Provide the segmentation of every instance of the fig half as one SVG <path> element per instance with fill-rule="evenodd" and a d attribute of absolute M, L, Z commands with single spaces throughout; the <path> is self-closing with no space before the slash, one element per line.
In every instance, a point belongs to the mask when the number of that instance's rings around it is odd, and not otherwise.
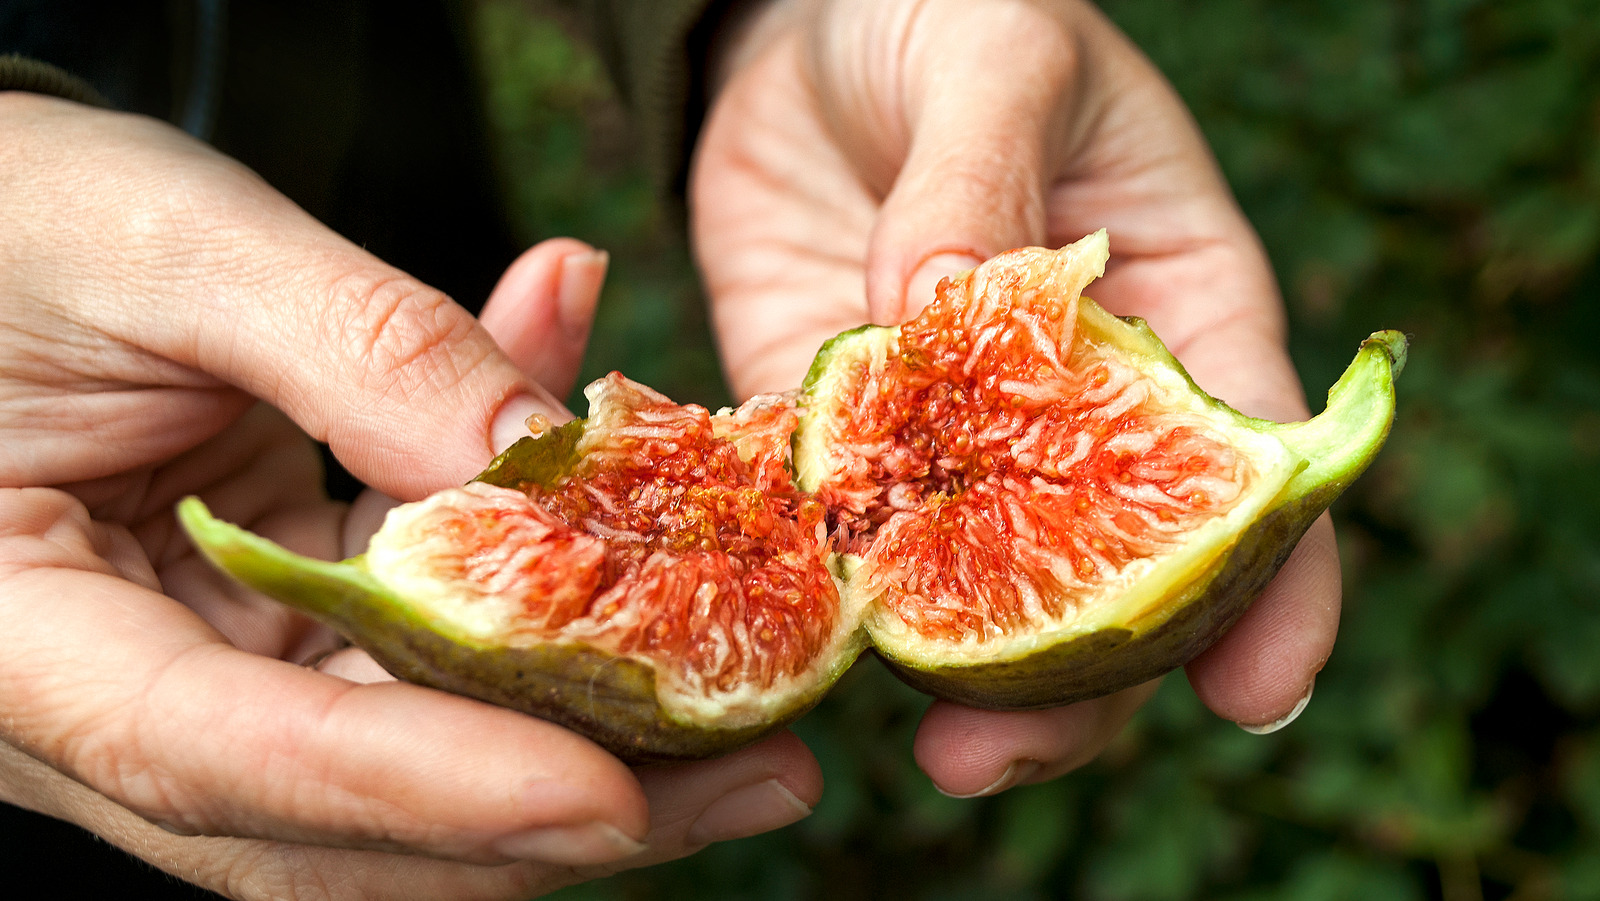
<path fill-rule="evenodd" d="M 1114 692 L 1181 666 L 1222 634 L 1275 573 L 1306 528 L 1375 456 L 1389 429 L 1406 340 L 1394 331 L 1369 337 L 1316 419 L 1287 425 L 1248 418 L 1203 393 L 1144 323 L 1111 316 L 1080 293 L 1103 270 L 1109 248 L 1103 231 L 1060 250 L 1015 249 L 940 285 L 934 304 L 902 327 L 860 327 L 823 346 L 801 389 L 712 414 L 612 374 L 588 387 L 589 417 L 519 441 L 472 483 L 393 510 L 363 556 L 339 563 L 309 560 L 211 516 L 197 499 L 182 502 L 179 517 L 205 555 L 243 582 L 333 625 L 399 677 L 525 711 L 575 728 L 630 762 L 714 756 L 761 738 L 807 711 L 870 644 L 905 681 L 939 697 L 994 709 L 1054 706 Z"/>
<path fill-rule="evenodd" d="M 1372 459 L 1387 435 L 1393 411 L 1393 378 L 1404 360 L 1405 338 L 1392 331 L 1370 337 L 1317 418 L 1286 425 L 1245 417 L 1200 390 L 1144 322 L 1110 315 L 1080 292 L 1102 272 L 1109 253 L 1104 231 L 1058 252 L 1035 247 L 1010 251 L 940 285 L 935 303 L 905 326 L 861 328 L 836 337 L 820 352 L 805 383 L 806 411 L 794 442 L 797 483 L 828 506 L 840 537 L 846 603 L 867 608 L 872 645 L 908 683 L 942 698 L 990 708 L 1036 708 L 1089 699 L 1147 681 L 1188 662 L 1241 614 L 1282 564 L 1306 528 Z"/>
<path fill-rule="evenodd" d="M 737 749 L 780 728 L 812 707 L 864 649 L 863 611 L 843 605 L 829 564 L 822 505 L 796 491 L 786 463 L 796 418 L 795 396 L 766 395 L 714 416 L 702 407 L 678 404 L 615 373 L 587 387 L 591 416 L 519 441 L 470 484 L 392 509 L 364 555 L 337 564 L 310 560 L 214 517 L 193 497 L 180 503 L 179 518 L 206 556 L 237 579 L 336 628 L 400 678 L 516 709 L 570 726 L 629 762 L 704 758 Z"/>

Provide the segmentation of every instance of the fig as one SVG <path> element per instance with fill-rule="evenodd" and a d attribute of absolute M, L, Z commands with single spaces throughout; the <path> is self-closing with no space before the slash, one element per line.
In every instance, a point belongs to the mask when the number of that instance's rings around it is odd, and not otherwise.
<path fill-rule="evenodd" d="M 1008 252 L 939 285 L 935 303 L 902 327 L 862 327 L 834 338 L 820 351 L 804 383 L 805 411 L 794 441 L 798 485 L 829 507 L 837 533 L 845 604 L 866 609 L 871 644 L 903 680 L 933 695 L 975 706 L 1014 709 L 1062 705 L 1132 687 L 1180 666 L 1210 645 L 1258 595 L 1312 522 L 1373 458 L 1387 434 L 1394 410 L 1393 378 L 1403 364 L 1406 339 L 1393 331 L 1373 335 L 1331 393 L 1325 413 L 1304 423 L 1282 424 L 1246 417 L 1201 391 L 1143 321 L 1112 316 L 1080 292 L 1103 272 L 1109 245 L 1102 231 L 1058 251 L 1029 247 Z"/>
<path fill-rule="evenodd" d="M 844 606 L 831 568 L 822 505 L 796 490 L 788 466 L 790 437 L 797 423 L 797 393 L 761 396 L 712 416 L 704 407 L 678 404 L 615 373 L 586 387 L 591 415 L 515 443 L 472 482 L 393 509 L 363 555 L 336 564 L 307 559 L 212 516 L 195 497 L 180 502 L 179 518 L 206 556 L 235 578 L 336 628 L 397 677 L 530 713 L 574 728 L 629 762 L 704 758 L 731 751 L 782 727 L 812 707 L 864 649 L 863 611 Z"/>
<path fill-rule="evenodd" d="M 1104 231 L 1062 249 L 1018 248 L 940 284 L 933 304 L 901 327 L 866 326 L 838 335 L 821 348 L 801 388 L 717 412 L 676 403 L 615 373 L 588 386 L 589 416 L 561 426 L 539 423 L 471 483 L 392 510 L 364 554 L 339 563 L 307 559 L 210 515 L 198 498 L 180 503 L 179 518 L 204 554 L 234 577 L 337 628 L 398 677 L 524 711 L 574 728 L 630 762 L 685 759 L 723 754 L 780 728 L 807 711 L 869 646 L 905 681 L 937 697 L 1001 710 L 1053 706 L 1110 693 L 1158 677 L 1203 651 L 1247 608 L 1312 522 L 1375 456 L 1389 430 L 1406 340 L 1394 331 L 1369 337 L 1315 419 L 1285 424 L 1248 418 L 1202 392 L 1142 320 L 1113 317 L 1081 294 L 1109 258 Z"/>

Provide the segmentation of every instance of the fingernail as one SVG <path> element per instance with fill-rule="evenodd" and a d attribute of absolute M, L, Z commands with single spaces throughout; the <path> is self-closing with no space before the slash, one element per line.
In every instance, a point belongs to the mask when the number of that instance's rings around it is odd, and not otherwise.
<path fill-rule="evenodd" d="M 541 397 L 535 394 L 523 393 L 509 398 L 501 407 L 492 421 L 490 433 L 491 451 L 497 455 L 520 439 L 534 433 L 533 425 L 538 425 L 541 432 L 551 424 L 567 419 L 557 401 L 547 396 Z"/>
<path fill-rule="evenodd" d="M 1308 686 L 1304 694 L 1290 711 L 1283 717 L 1272 722 L 1261 725 L 1238 724 L 1241 729 L 1252 734 L 1263 735 L 1273 733 L 1287 726 L 1298 718 L 1306 708 L 1311 698 L 1315 682 L 1314 678 Z"/>
<path fill-rule="evenodd" d="M 333 652 L 312 664 L 307 664 L 322 673 L 362 684 L 395 681 L 395 677 L 379 665 L 366 651 L 355 648 L 344 648 Z"/>
<path fill-rule="evenodd" d="M 732 840 L 768 832 L 796 822 L 810 815 L 813 810 L 774 778 L 773 779 L 737 789 L 720 798 L 705 809 L 689 829 L 685 839 L 693 846 Z"/>
<path fill-rule="evenodd" d="M 593 822 L 577 826 L 541 828 L 504 836 L 492 845 L 496 851 L 511 859 L 540 861 L 553 864 L 578 866 L 607 863 L 640 853 L 646 848 L 645 844 L 631 838 L 609 823 Z"/>
<path fill-rule="evenodd" d="M 941 279 L 977 267 L 983 260 L 972 254 L 947 252 L 934 255 L 925 260 L 907 281 L 905 300 L 905 316 L 909 318 L 934 301 L 937 286 Z"/>
<path fill-rule="evenodd" d="M 187 837 L 199 836 L 203 833 L 199 830 L 181 823 L 165 820 L 151 820 L 154 824 L 167 833 L 178 836 Z"/>
<path fill-rule="evenodd" d="M 557 289 L 557 300 L 561 327 L 567 339 L 582 340 L 587 336 L 595 307 L 609 264 L 609 254 L 601 250 L 589 250 L 575 253 L 563 258 Z"/>
<path fill-rule="evenodd" d="M 1012 761 L 1003 774 L 992 783 L 977 791 L 968 793 L 954 793 L 946 790 L 935 783 L 935 788 L 950 798 L 965 799 L 989 796 L 1001 792 L 1025 781 L 1037 773 L 1041 766 L 1038 761 L 1028 760 Z"/>

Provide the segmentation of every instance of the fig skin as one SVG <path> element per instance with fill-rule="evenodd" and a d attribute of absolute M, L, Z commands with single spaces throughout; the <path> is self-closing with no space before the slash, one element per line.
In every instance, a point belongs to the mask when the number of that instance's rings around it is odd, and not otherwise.
<path fill-rule="evenodd" d="M 810 691 L 791 697 L 771 719 L 749 726 L 726 728 L 675 720 L 657 700 L 654 671 L 650 666 L 575 643 L 551 643 L 522 647 L 484 645 L 442 634 L 363 569 L 360 557 L 336 563 L 305 558 L 248 531 L 215 518 L 198 498 L 188 497 L 178 504 L 179 520 L 209 560 L 241 583 L 285 602 L 348 636 L 395 677 L 534 715 L 578 731 L 629 764 L 705 759 L 729 753 L 781 730 L 814 706 L 861 651 L 861 641 L 850 646 L 840 660 L 827 662 L 835 676 L 819 680 Z"/>
<path fill-rule="evenodd" d="M 1274 433 L 1309 460 L 1307 467 L 1293 477 L 1268 508 L 1202 575 L 1180 593 L 1119 628 L 1106 628 L 1066 639 L 1017 659 L 962 665 L 943 665 L 891 655 L 877 647 L 877 653 L 900 679 L 918 690 L 949 701 L 987 709 L 1043 709 L 1092 699 L 1143 684 L 1182 666 L 1209 647 L 1242 615 L 1279 571 L 1307 529 L 1370 464 L 1391 428 L 1394 408 L 1394 380 L 1404 365 L 1407 341 L 1399 332 L 1373 333 L 1329 395 L 1327 411 L 1310 421 L 1288 424 L 1246 419 L 1264 432 Z"/>

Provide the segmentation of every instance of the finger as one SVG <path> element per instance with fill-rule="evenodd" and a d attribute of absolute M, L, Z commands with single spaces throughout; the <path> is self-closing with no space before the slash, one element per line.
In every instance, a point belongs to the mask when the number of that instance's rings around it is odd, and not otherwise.
<path fill-rule="evenodd" d="M 1255 731 L 1273 731 L 1287 725 L 1303 710 L 1311 695 L 1314 679 L 1332 653 L 1341 609 L 1341 579 L 1331 520 L 1325 513 L 1311 528 L 1265 591 L 1221 639 L 1187 666 L 1187 675 L 1196 693 L 1216 714 Z"/>
<path fill-rule="evenodd" d="M 144 817 L 174 831 L 415 852 L 486 863 L 528 858 L 584 865 L 636 853 L 648 819 L 644 798 L 632 773 L 593 744 L 553 724 L 443 693 L 398 683 L 361 685 L 231 648 L 187 607 L 114 577 L 93 556 L 95 526 L 77 504 L 60 491 L 28 490 L 0 495 L 5 585 L 0 608 L 16 626 L 0 637 L 0 697 L 6 698 L 5 738 Z M 46 620 L 26 613 L 48 604 L 53 614 Z"/>
<path fill-rule="evenodd" d="M 712 842 L 742 837 L 785 826 L 807 815 L 820 797 L 821 776 L 813 758 L 792 734 L 784 733 L 715 762 L 648 768 L 639 774 L 650 799 L 651 826 L 645 851 L 610 865 L 560 866 L 531 862 L 492 866 L 386 853 L 240 839 L 178 836 L 160 829 L 31 759 L 0 744 L 0 784 L 20 787 L 8 800 L 77 823 L 170 873 L 236 898 L 306 897 L 412 899 L 523 899 L 585 880 L 682 857 Z"/>
<path fill-rule="evenodd" d="M 1108 745 L 1159 684 L 1154 681 L 1113 695 L 1065 707 L 1035 711 L 993 711 L 976 709 L 940 701 L 930 706 L 919 727 L 914 746 L 916 760 L 941 792 L 956 797 L 990 796 L 1013 786 L 1052 779 L 1089 762 Z"/>
<path fill-rule="evenodd" d="M 397 499 L 373 490 L 367 490 L 360 493 L 352 503 L 343 524 L 339 540 L 339 558 L 353 557 L 365 552 L 372 536 L 380 529 L 389 511 L 401 504 Z M 229 518 L 218 512 L 219 517 L 232 522 L 249 521 L 239 518 Z"/>
<path fill-rule="evenodd" d="M 5 744 L 0 744 L 0 797 L 19 806 L 78 825 L 115 846 L 176 877 L 231 898 L 270 901 L 284 898 L 369 899 L 432 901 L 443 897 L 458 901 L 518 901 L 541 893 L 549 875 L 563 876 L 572 870 L 525 862 L 502 865 L 474 865 L 426 857 L 239 838 L 178 835 L 162 829 L 98 793 Z"/>
<path fill-rule="evenodd" d="M 210 508 L 234 522 L 247 522 L 298 552 L 321 559 L 340 559 L 338 536 L 346 505 L 328 500 L 322 489 L 322 464 L 314 445 L 280 412 L 259 402 L 234 422 L 232 427 L 145 474 L 137 490 L 125 489 L 119 503 L 88 508 L 97 522 L 127 523 L 159 573 L 155 589 L 183 603 L 225 636 L 232 646 L 276 659 L 300 661 L 328 650 L 334 633 L 292 609 L 226 578 L 198 554 L 170 511 L 187 494 L 203 492 Z M 84 494 L 74 486 L 72 493 L 82 499 Z"/>
<path fill-rule="evenodd" d="M 1052 163 L 1046 148 L 1059 146 L 1062 115 L 1073 103 L 1078 54 L 1069 36 L 1051 16 L 1025 3 L 978 10 L 967 4 L 929 4 L 908 31 L 903 69 L 914 74 L 904 92 L 911 141 L 872 235 L 868 256 L 867 293 L 872 320 L 888 325 L 904 320 L 933 300 L 936 281 L 1007 249 L 1045 240 L 1044 194 Z M 994 77 L 994 59 L 1007 59 L 1007 77 Z M 968 35 L 956 45 L 939 37 L 950 33 Z"/>
<path fill-rule="evenodd" d="M 786 826 L 807 816 L 820 799 L 823 785 L 821 770 L 812 754 L 793 733 L 783 732 L 752 746 L 716 760 L 642 769 L 639 776 L 651 801 L 652 818 L 650 842 L 652 849 L 696 849 L 708 844 L 743 838 Z"/>
<path fill-rule="evenodd" d="M 395 677 L 382 668 L 365 650 L 355 647 L 344 647 L 332 651 L 314 662 L 314 667 L 317 671 L 361 684 L 391 681 L 395 681 Z"/>
<path fill-rule="evenodd" d="M 1144 318 L 1205 389 L 1250 414 L 1285 420 L 1303 417 L 1305 408 L 1293 369 L 1284 350 L 1286 326 L 1274 275 L 1260 242 L 1240 210 L 1200 130 L 1177 93 L 1146 57 L 1092 4 L 1073 4 L 1064 19 L 1077 40 L 1083 77 L 1056 160 L 1046 199 L 1046 242 L 1058 246 L 1105 227 L 1112 238 L 1106 273 L 1085 292 L 1113 313 Z"/>
<path fill-rule="evenodd" d="M 221 317 L 203 317 L 189 338 L 197 350 L 192 362 L 275 404 L 315 438 L 325 441 L 352 473 L 385 493 L 413 500 L 438 488 L 463 482 L 488 465 L 497 444 L 496 430 L 524 433 L 523 423 L 533 412 L 560 418 L 561 404 L 507 358 L 475 318 L 444 295 L 352 247 L 341 245 L 312 223 L 293 241 L 291 225 L 279 229 L 288 254 L 282 261 L 312 260 L 289 285 L 273 280 L 228 290 L 220 304 L 235 320 L 236 334 L 221 334 Z M 228 348 L 226 358 L 207 351 L 216 347 Z"/>
<path fill-rule="evenodd" d="M 794 734 L 785 732 L 716 760 L 641 768 L 638 776 L 650 800 L 651 826 L 645 852 L 615 863 L 575 868 L 558 885 L 596 878 L 622 870 L 653 865 L 686 856 L 707 845 L 757 835 L 787 826 L 808 816 L 822 795 L 822 774 L 814 757 Z"/>
<path fill-rule="evenodd" d="M 32 203 L 47 203 L 51 216 L 8 219 L 22 263 L 13 276 L 112 351 L 142 350 L 138 377 L 196 390 L 196 370 L 274 404 L 332 450 L 358 477 L 395 496 L 410 499 L 465 480 L 488 464 L 495 417 L 518 422 L 534 411 L 554 412 L 560 405 L 512 363 L 473 317 L 447 297 L 330 231 L 243 167 L 153 119 L 92 111 L 70 104 L 38 103 L 12 118 L 7 171 L 28 171 L 30 182 L 13 186 Z M 64 169 L 57 160 L 61 146 L 74 147 L 76 166 Z M 85 181 L 83 172 L 101 172 L 99 181 Z M 85 479 L 106 473 L 83 472 L 68 477 Z"/>
<path fill-rule="evenodd" d="M 571 389 L 583 357 L 608 262 L 608 255 L 572 238 L 558 238 L 536 244 L 512 263 L 492 292 L 480 316 L 480 322 L 517 366 L 558 397 L 564 397 Z"/>

